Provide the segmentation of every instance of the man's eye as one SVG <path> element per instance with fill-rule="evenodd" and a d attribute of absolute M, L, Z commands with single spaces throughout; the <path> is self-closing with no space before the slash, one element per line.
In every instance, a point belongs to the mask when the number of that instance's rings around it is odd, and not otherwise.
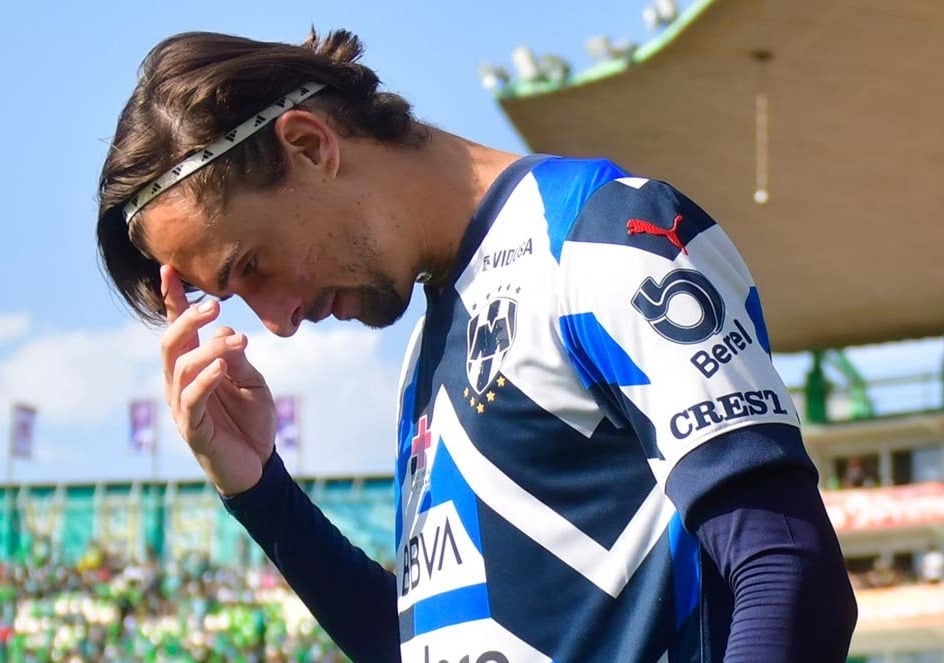
<path fill-rule="evenodd" d="M 258 261 L 256 256 L 252 256 L 249 260 L 246 261 L 243 267 L 241 275 L 244 278 L 251 276 L 252 274 L 256 272 L 257 268 Z"/>

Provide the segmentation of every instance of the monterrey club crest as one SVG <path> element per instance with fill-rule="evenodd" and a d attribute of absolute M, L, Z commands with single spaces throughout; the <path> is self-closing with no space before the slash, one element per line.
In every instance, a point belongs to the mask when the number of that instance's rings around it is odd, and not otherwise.
<path fill-rule="evenodd" d="M 516 330 L 516 315 L 517 305 L 516 301 L 506 297 L 497 297 L 490 301 L 469 320 L 467 331 L 467 358 L 466 367 L 469 383 L 480 396 L 496 377 L 501 363 L 514 341 Z"/>

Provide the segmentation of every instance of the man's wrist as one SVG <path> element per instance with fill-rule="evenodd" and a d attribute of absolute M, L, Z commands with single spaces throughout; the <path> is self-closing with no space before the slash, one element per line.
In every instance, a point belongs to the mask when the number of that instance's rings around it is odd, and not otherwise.
<path fill-rule="evenodd" d="M 262 476 L 263 464 L 258 457 L 231 467 L 221 468 L 206 457 L 197 459 L 209 479 L 219 494 L 224 497 L 231 497 L 248 491 L 258 484 Z"/>
<path fill-rule="evenodd" d="M 220 498 L 227 511 L 248 528 L 249 521 L 254 521 L 260 518 L 271 521 L 272 514 L 276 504 L 283 498 L 285 483 L 291 481 L 283 462 L 274 448 L 270 456 L 263 465 L 260 478 L 256 483 L 245 490 L 238 493 L 228 494 L 220 492 Z"/>

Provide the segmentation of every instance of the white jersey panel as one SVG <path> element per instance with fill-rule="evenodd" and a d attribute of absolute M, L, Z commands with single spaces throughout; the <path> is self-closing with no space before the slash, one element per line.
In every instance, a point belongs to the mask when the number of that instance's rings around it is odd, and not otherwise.
<path fill-rule="evenodd" d="M 461 588 L 484 583 L 486 579 L 483 559 L 470 537 L 452 502 L 433 507 L 422 513 L 416 513 L 405 536 L 408 543 L 397 550 L 398 587 L 400 591 L 398 607 L 401 612 L 413 606 L 417 602 L 439 594 Z"/>

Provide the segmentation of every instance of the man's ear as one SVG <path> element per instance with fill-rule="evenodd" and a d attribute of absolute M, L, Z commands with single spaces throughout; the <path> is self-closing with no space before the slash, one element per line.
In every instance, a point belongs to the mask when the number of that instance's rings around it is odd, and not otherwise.
<path fill-rule="evenodd" d="M 300 160 L 299 164 L 306 164 L 314 167 L 330 177 L 336 176 L 340 163 L 340 147 L 337 133 L 322 116 L 306 110 L 296 108 L 283 113 L 275 122 L 275 134 L 290 164 Z"/>

